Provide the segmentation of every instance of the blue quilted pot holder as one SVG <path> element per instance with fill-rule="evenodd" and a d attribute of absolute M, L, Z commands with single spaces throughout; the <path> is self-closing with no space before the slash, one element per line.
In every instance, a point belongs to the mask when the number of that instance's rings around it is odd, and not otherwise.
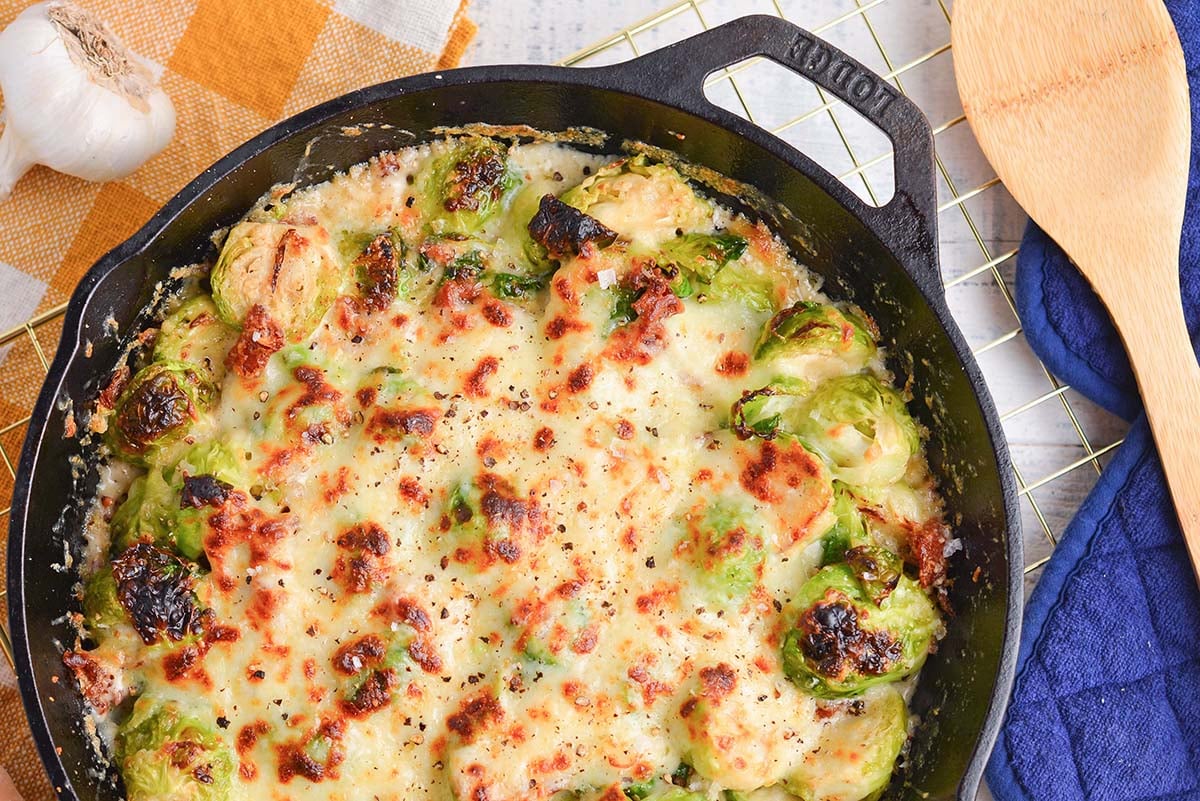
<path fill-rule="evenodd" d="M 1018 309 L 1029 344 L 1055 374 L 1104 407 L 1133 422 L 1132 430 L 1063 536 L 1027 606 L 1014 695 L 986 776 L 996 801 L 1024 801 L 1200 799 L 1200 598 L 1128 362 L 1106 312 L 1061 251 L 1035 226 L 1029 226 L 1016 266 Z M 1200 176 L 1196 170 L 1199 135 L 1195 135 L 1181 253 L 1182 293 L 1194 344 L 1200 327 Z M 1194 0 L 1173 0 L 1166 4 L 1180 33 L 1188 63 L 1195 134 L 1200 131 L 1200 5 Z"/>

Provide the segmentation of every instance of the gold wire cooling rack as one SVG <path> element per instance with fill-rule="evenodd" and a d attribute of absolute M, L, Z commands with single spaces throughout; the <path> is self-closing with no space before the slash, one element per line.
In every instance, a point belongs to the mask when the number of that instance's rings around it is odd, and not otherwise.
<path fill-rule="evenodd" d="M 950 7 L 947 0 L 682 0 L 560 61 L 567 66 L 590 66 L 626 59 L 708 28 L 730 17 L 752 12 L 778 14 L 830 40 L 875 70 L 923 107 L 933 124 L 938 150 L 940 247 L 948 302 L 967 335 L 1002 412 L 1001 417 L 1011 441 L 1016 428 L 1036 451 L 1039 430 L 1058 434 L 1058 463 L 1038 459 L 1033 473 L 1014 446 L 1014 465 L 1025 525 L 1028 577 L 1046 562 L 1064 524 L 1102 468 L 1102 458 L 1122 441 L 1110 435 L 1108 444 L 1095 447 L 1083 423 L 1099 414 L 1087 401 L 1074 395 L 1034 358 L 1023 339 L 1014 304 L 1011 276 L 1019 230 L 1006 241 L 991 223 L 1001 213 L 1023 220 L 995 177 L 972 178 L 965 161 L 981 163 L 959 106 L 940 108 L 933 98 L 957 97 L 953 85 L 949 38 Z M 781 97 L 781 69 L 756 57 L 709 76 L 705 88 L 710 99 L 800 147 L 871 203 L 886 202 L 891 192 L 891 151 L 886 140 L 838 100 L 794 76 Z M 30 348 L 44 371 L 56 344 L 65 304 L 50 308 L 0 336 L 0 350 L 20 344 Z M 0 460 L 11 487 L 29 409 L 9 420 L 0 418 Z M 0 525 L 7 527 L 9 493 L 0 489 Z M 0 623 L 0 648 L 11 663 L 11 646 L 7 632 Z M 1046 513 L 1046 496 L 1058 510 Z"/>

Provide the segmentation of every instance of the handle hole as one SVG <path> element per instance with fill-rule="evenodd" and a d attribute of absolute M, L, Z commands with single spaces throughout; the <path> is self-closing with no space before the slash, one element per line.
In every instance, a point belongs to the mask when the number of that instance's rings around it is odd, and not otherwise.
<path fill-rule="evenodd" d="M 813 82 L 766 58 L 756 56 L 709 75 L 704 90 L 709 101 L 772 132 L 799 150 L 841 181 L 868 205 L 885 206 L 894 194 L 894 163 L 890 139 L 875 125 L 828 91 L 820 91 Z"/>

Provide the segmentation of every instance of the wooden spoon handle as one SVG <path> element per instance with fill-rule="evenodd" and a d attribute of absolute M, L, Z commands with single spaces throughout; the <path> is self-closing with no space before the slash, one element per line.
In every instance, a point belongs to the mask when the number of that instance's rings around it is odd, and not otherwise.
<path fill-rule="evenodd" d="M 1130 272 L 1130 282 L 1118 298 L 1108 297 L 1108 305 L 1127 348 L 1196 576 L 1200 580 L 1200 369 L 1185 327 L 1177 281 L 1168 286 L 1146 285 L 1135 270 Z"/>

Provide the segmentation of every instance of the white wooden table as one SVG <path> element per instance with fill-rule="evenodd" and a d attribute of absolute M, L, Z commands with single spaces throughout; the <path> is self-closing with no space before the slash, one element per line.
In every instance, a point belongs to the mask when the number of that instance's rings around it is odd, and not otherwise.
<path fill-rule="evenodd" d="M 664 22 L 655 23 L 629 41 L 610 47 L 583 63 L 605 63 L 665 44 L 735 16 L 750 13 L 779 13 L 821 34 L 881 74 L 895 73 L 932 121 L 945 174 L 939 184 L 941 256 L 949 304 L 979 360 L 1001 413 L 1016 467 L 1026 488 L 1021 501 L 1027 564 L 1027 594 L 1041 573 L 1038 566 L 1052 551 L 1051 537 L 1060 535 L 1096 479 L 1106 457 L 1089 458 L 1122 438 L 1128 426 L 1071 391 L 1058 389 L 1025 342 L 1002 285 L 1012 288 L 1016 258 L 1004 257 L 1016 250 L 1028 218 L 997 183 L 964 121 L 954 84 L 947 17 L 951 0 L 701 0 Z M 473 0 L 472 14 L 481 29 L 467 57 L 468 63 L 557 62 L 659 12 L 679 0 L 616 0 L 600 5 L 591 0 L 556 0 L 552 3 Z M 890 182 L 890 162 L 856 172 L 855 168 L 888 151 L 887 142 L 844 108 L 834 110 L 847 140 L 842 140 L 828 113 L 816 114 L 780 134 L 838 176 L 863 195 L 863 175 L 876 191 Z M 759 65 L 735 78 L 756 122 L 777 127 L 824 104 L 807 83 L 772 65 Z M 742 107 L 727 81 L 710 89 L 710 99 L 736 111 Z M 991 801 L 984 786 L 979 799 Z M 860 158 L 853 162 L 846 147 Z"/>

